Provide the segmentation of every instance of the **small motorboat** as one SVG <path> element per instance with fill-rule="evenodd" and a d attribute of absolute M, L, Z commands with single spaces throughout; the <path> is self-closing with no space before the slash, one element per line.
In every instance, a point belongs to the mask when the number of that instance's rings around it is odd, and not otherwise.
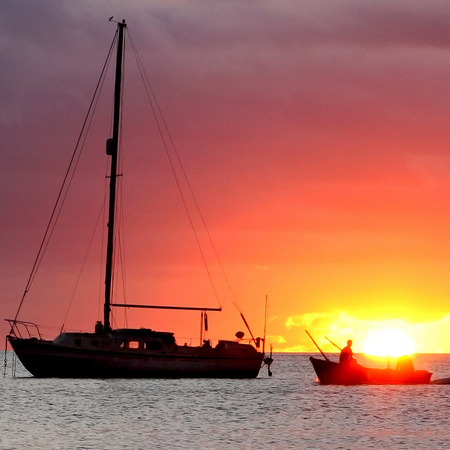
<path fill-rule="evenodd" d="M 371 384 L 377 385 L 390 384 L 394 385 L 397 384 L 411 385 L 418 384 L 429 384 L 431 379 L 432 373 L 424 370 L 415 370 L 412 368 L 408 370 L 385 368 L 371 368 L 360 365 L 354 360 L 349 363 L 342 363 L 334 362 L 328 359 L 322 359 L 310 356 L 310 360 L 316 373 L 320 383 L 326 385 L 348 385 Z"/>

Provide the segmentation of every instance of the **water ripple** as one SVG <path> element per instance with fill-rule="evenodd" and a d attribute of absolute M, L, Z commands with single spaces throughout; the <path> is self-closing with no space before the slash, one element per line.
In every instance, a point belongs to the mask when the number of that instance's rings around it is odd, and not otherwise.
<path fill-rule="evenodd" d="M 314 382 L 314 375 L 307 355 L 278 355 L 273 366 L 274 377 L 268 378 L 264 372 L 257 380 L 52 380 L 29 378 L 25 372 L 19 372 L 23 377 L 5 377 L 0 383 L 2 406 L 0 410 L 0 449 L 23 449 L 78 450 L 97 449 L 241 449 L 339 449 L 368 448 L 425 449 L 450 447 L 448 413 L 450 406 L 450 385 L 404 386 L 321 386 Z M 445 376 L 450 375 L 450 357 L 446 355 L 423 355 L 420 366 Z"/>

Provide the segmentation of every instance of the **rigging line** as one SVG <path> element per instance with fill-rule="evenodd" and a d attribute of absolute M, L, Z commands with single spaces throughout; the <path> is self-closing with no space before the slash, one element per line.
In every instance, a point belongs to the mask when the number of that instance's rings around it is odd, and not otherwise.
<path fill-rule="evenodd" d="M 114 232 L 114 252 L 112 264 L 111 298 L 115 295 L 114 291 L 119 281 L 118 266 L 120 266 L 120 277 L 122 286 L 124 302 L 126 303 L 126 293 L 125 258 L 124 256 L 125 246 L 123 242 L 124 236 L 123 229 L 124 225 L 123 206 L 123 187 L 122 183 L 117 182 L 117 194 L 115 200 L 115 210 L 121 213 L 118 221 L 117 220 Z M 125 88 L 125 69 L 126 47 L 124 44 L 123 49 L 122 68 L 121 72 L 122 76 L 122 86 L 120 102 L 122 105 L 123 101 Z M 122 131 L 123 125 L 123 108 L 120 108 L 120 112 L 119 127 L 120 125 L 118 148 L 123 149 L 123 135 Z M 118 170 L 117 179 L 119 180 L 123 173 L 123 150 L 118 153 Z M 128 313 L 125 309 L 124 318 L 125 328 L 128 328 Z M 117 328 L 117 319 L 112 315 L 112 320 Z"/>
<path fill-rule="evenodd" d="M 35 259 L 28 279 L 17 310 L 14 319 L 13 323 L 16 322 L 24 302 L 26 296 L 30 289 L 36 273 L 39 266 L 48 243 L 48 241 L 54 228 L 53 222 L 57 219 L 59 215 L 58 210 L 60 207 L 61 198 L 63 198 L 64 193 L 80 144 L 92 110 L 95 104 L 95 99 L 102 83 L 102 79 L 111 56 L 117 34 L 117 31 L 116 31 L 105 62 L 103 66 L 99 80 L 96 87 L 78 138 L 60 189 L 57 196 L 54 206 Z"/>
<path fill-rule="evenodd" d="M 62 333 L 70 310 L 73 302 L 78 285 L 87 260 L 88 255 L 92 246 L 94 239 L 100 220 L 104 213 L 107 197 L 105 196 L 96 221 L 92 235 L 81 266 L 73 291 L 61 328 L 60 333 Z"/>
<path fill-rule="evenodd" d="M 122 287 L 124 303 L 126 303 L 126 287 L 125 264 L 125 234 L 123 230 L 125 225 L 124 220 L 123 184 L 122 182 L 118 182 L 118 188 L 119 194 L 117 198 L 116 210 L 120 210 L 120 219 L 117 230 L 117 236 L 118 244 L 117 249 L 121 272 Z M 120 110 L 120 120 L 119 145 L 121 150 L 119 153 L 119 163 L 120 173 L 123 174 L 124 161 L 123 136 L 123 106 Z M 124 39 L 122 65 L 122 79 L 121 102 L 122 106 L 125 95 L 126 86 L 125 81 L 126 69 L 126 47 L 125 42 L 127 34 L 125 32 Z M 125 308 L 124 315 L 124 324 L 125 328 L 128 328 L 128 312 Z"/>
<path fill-rule="evenodd" d="M 120 209 L 120 222 L 119 231 L 122 230 L 118 235 L 120 256 L 120 264 L 122 271 L 122 280 L 123 300 L 125 304 L 127 301 L 127 297 L 126 293 L 127 289 L 126 284 L 127 277 L 125 276 L 126 268 L 126 261 L 125 252 L 126 246 L 124 241 L 125 237 L 125 232 L 123 231 L 125 227 L 124 205 L 123 196 L 123 185 L 122 181 L 119 185 L 119 198 L 121 206 Z M 119 166 L 123 175 L 124 162 L 123 127 L 123 108 L 120 109 L 120 140 L 119 144 L 122 151 L 118 154 L 120 158 L 119 162 Z M 125 33 L 124 40 L 122 64 L 122 76 L 123 80 L 122 87 L 122 105 L 126 87 L 125 81 L 126 67 L 127 49 L 125 45 L 125 41 L 128 33 Z M 124 310 L 124 324 L 125 328 L 128 328 L 128 311 Z"/>
<path fill-rule="evenodd" d="M 263 339 L 263 354 L 265 354 L 265 346 L 266 336 L 267 324 L 268 306 L 268 297 L 266 294 L 265 299 L 265 307 L 264 320 Z"/>
<path fill-rule="evenodd" d="M 93 103 L 88 112 L 84 123 L 75 149 L 78 149 L 78 156 L 73 164 L 71 160 L 71 166 L 69 166 L 70 178 L 63 184 L 62 189 L 63 192 L 62 199 L 60 199 L 56 214 L 52 224 L 48 223 L 51 228 L 45 243 L 43 250 L 40 255 L 36 270 L 34 272 L 30 285 L 34 280 L 37 274 L 37 271 L 42 261 L 56 227 L 58 220 L 60 216 L 77 168 L 83 152 L 96 109 L 98 105 L 99 97 L 96 90 L 92 99 Z M 102 70 L 101 76 L 99 80 L 98 91 L 101 91 L 105 80 L 105 70 Z M 70 308 L 75 292 L 73 292 L 64 321 L 63 328 Z M 107 58 L 106 63 L 110 62 L 110 58 Z M 74 290 L 75 290 L 78 283 L 77 280 Z M 81 145 L 80 142 L 81 138 L 83 139 Z M 84 261 L 81 266 L 84 267 Z M 74 167 L 70 170 L 72 165 Z M 82 276 L 80 272 L 79 277 Z"/>
<path fill-rule="evenodd" d="M 169 137 L 169 140 L 176 155 L 189 188 L 191 194 L 197 207 L 197 212 L 199 212 L 196 200 L 177 152 L 165 121 L 150 82 L 146 74 L 140 59 L 128 28 L 127 30 L 130 41 L 137 63 L 140 74 L 143 81 L 145 90 L 152 109 L 159 133 L 173 174 L 186 212 L 192 229 L 206 270 L 215 296 L 217 301 L 220 305 L 219 297 L 209 268 L 203 251 L 200 242 L 198 235 L 193 222 L 192 216 L 189 210 L 185 196 L 182 191 L 181 186 L 174 164 L 170 155 L 169 148 L 166 141 L 160 121 L 161 120 Z M 157 107 L 156 111 L 152 99 L 152 97 Z M 204 226 L 206 227 L 204 220 L 203 222 Z"/>
<path fill-rule="evenodd" d="M 102 281 L 104 281 L 105 265 L 105 251 L 104 253 L 105 245 L 105 232 L 108 227 L 104 226 L 102 228 L 101 240 L 100 253 L 99 261 L 100 259 L 98 279 L 99 280 L 98 287 L 99 288 L 98 292 L 97 307 L 98 305 L 97 317 L 100 318 L 102 314 L 103 301 L 102 298 Z M 104 182 L 104 190 L 105 206 L 106 204 L 106 200 L 109 195 L 109 184 L 107 180 L 108 168 L 108 163 L 106 159 L 105 175 Z M 103 211 L 103 218 L 102 223 L 106 225 L 107 219 L 107 208 L 105 207 Z"/>
<path fill-rule="evenodd" d="M 232 289 L 229 281 L 220 258 L 213 240 L 209 231 L 209 227 L 207 225 L 190 182 L 174 142 L 156 98 L 154 97 L 157 107 L 160 112 L 161 118 L 167 133 L 182 172 L 183 176 L 185 180 L 189 190 L 198 214 L 202 223 L 215 256 L 218 263 L 227 286 L 236 301 L 236 298 Z"/>
<path fill-rule="evenodd" d="M 124 226 L 124 220 L 123 207 L 121 205 L 120 212 L 120 216 L 117 224 L 115 241 L 116 239 L 115 252 L 117 257 L 119 268 L 116 270 L 120 271 L 120 278 L 122 289 L 123 300 L 125 304 L 127 303 L 126 286 L 126 279 L 127 279 L 125 274 L 126 270 L 125 265 L 125 247 L 124 239 L 125 233 L 123 232 Z M 124 325 L 126 329 L 128 326 L 128 313 L 126 309 L 124 312 Z M 122 192 L 121 187 L 119 190 L 118 201 L 122 205 L 123 205 Z M 119 283 L 119 279 L 117 282 Z"/>
<path fill-rule="evenodd" d="M 120 271 L 120 277 L 122 289 L 122 294 L 124 303 L 127 304 L 127 298 L 126 291 L 127 293 L 126 280 L 127 280 L 126 273 L 126 261 L 125 252 L 126 246 L 124 241 L 125 237 L 124 229 L 125 227 L 125 221 L 123 209 L 123 197 L 122 184 L 120 184 L 119 191 L 117 198 L 118 203 L 122 206 L 119 209 L 120 213 L 119 220 L 117 224 L 116 233 L 116 238 L 117 244 L 115 247 L 115 251 L 117 256 L 119 268 L 116 270 Z M 125 328 L 128 328 L 128 312 L 125 308 L 124 315 L 124 324 Z"/>
<path fill-rule="evenodd" d="M 119 243 L 119 254 L 121 273 L 122 289 L 123 301 L 125 305 L 127 303 L 126 288 L 125 263 L 124 265 L 124 263 L 125 257 L 123 253 L 124 253 L 124 246 L 121 241 L 121 236 L 118 237 Z M 128 316 L 127 309 L 125 309 L 124 314 L 124 327 L 128 329 Z"/>
<path fill-rule="evenodd" d="M 245 318 L 242 311 L 240 309 L 236 302 L 233 301 L 234 306 L 235 306 L 240 314 L 241 317 L 248 330 L 250 333 L 251 337 L 254 342 L 256 342 L 256 341 L 246 319 Z"/>
<path fill-rule="evenodd" d="M 220 268 L 224 279 L 229 290 L 234 300 L 237 301 L 237 299 L 232 288 L 220 257 L 211 235 L 205 219 L 202 213 L 193 189 L 183 165 L 175 144 L 172 138 L 170 131 L 163 115 L 155 94 L 138 54 L 130 34 L 129 38 L 133 48 L 134 52 L 141 74 L 144 73 L 145 77 L 144 83 L 147 83 L 155 103 L 161 119 L 178 162 L 185 181 L 187 185 L 196 209 L 207 235 L 210 244 Z M 149 98 L 152 105 L 153 110 L 153 105 L 150 98 Z"/>
<path fill-rule="evenodd" d="M 60 216 L 71 185 L 83 151 L 86 143 L 89 132 L 99 100 L 99 96 L 95 91 L 93 98 L 94 103 L 92 108 L 86 116 L 87 122 L 85 122 L 79 137 L 83 139 L 80 145 L 80 138 L 77 142 L 76 149 L 79 149 L 77 157 L 74 164 L 70 163 L 73 167 L 70 172 L 70 177 L 63 187 L 65 187 L 62 197 L 59 202 L 57 213 L 53 221 L 49 235 L 46 241 L 44 249 L 40 257 L 38 265 L 39 266 L 48 247 L 51 237 L 53 234 Z M 103 87 L 105 80 L 104 72 L 102 70 L 99 87 L 99 92 Z M 33 275 L 32 282 L 37 274 L 37 269 Z M 109 63 L 110 59 L 106 62 Z"/>

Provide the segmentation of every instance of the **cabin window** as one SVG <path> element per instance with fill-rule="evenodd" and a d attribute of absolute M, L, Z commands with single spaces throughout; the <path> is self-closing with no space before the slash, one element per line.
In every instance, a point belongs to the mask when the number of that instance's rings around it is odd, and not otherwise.
<path fill-rule="evenodd" d="M 94 347 L 98 347 L 98 342 L 97 340 L 93 340 L 92 342 L 91 340 L 91 345 Z"/>
<path fill-rule="evenodd" d="M 75 339 L 75 346 L 81 347 L 81 340 L 79 339 Z"/>
<path fill-rule="evenodd" d="M 137 349 L 142 348 L 142 345 L 140 341 L 122 341 L 120 344 L 120 348 L 123 349 Z"/>
<path fill-rule="evenodd" d="M 162 344 L 161 341 L 153 340 L 154 341 L 149 341 L 145 342 L 145 349 L 150 350 L 159 350 L 162 348 Z"/>

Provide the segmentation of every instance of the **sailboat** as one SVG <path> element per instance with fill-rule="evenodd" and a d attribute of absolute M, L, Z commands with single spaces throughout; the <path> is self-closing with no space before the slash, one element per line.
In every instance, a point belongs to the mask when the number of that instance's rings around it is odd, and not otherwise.
<path fill-rule="evenodd" d="M 247 342 L 243 341 L 243 332 L 236 332 L 236 340 L 218 340 L 217 345 L 212 345 L 209 340 L 200 341 L 199 346 L 187 345 L 178 345 L 173 332 L 157 331 L 146 328 L 112 328 L 111 308 L 155 308 L 181 310 L 197 310 L 201 312 L 202 325 L 206 319 L 207 311 L 222 311 L 220 308 L 138 305 L 122 304 L 115 302 L 112 296 L 116 215 L 116 201 L 118 170 L 119 135 L 120 131 L 124 37 L 127 26 L 125 20 L 117 22 L 117 46 L 114 99 L 113 134 L 107 141 L 107 154 L 110 159 L 109 188 L 109 201 L 107 233 L 105 281 L 103 320 L 96 323 L 93 332 L 61 332 L 54 340 L 43 339 L 38 325 L 17 319 L 23 300 L 14 319 L 5 319 L 11 324 L 7 340 L 24 367 L 35 377 L 86 378 L 194 378 L 198 377 L 227 378 L 256 378 L 265 363 L 269 368 L 273 358 L 265 355 L 264 348 L 265 338 L 253 338 Z M 263 351 L 258 349 L 263 341 Z M 244 323 L 248 325 L 241 312 Z"/>

